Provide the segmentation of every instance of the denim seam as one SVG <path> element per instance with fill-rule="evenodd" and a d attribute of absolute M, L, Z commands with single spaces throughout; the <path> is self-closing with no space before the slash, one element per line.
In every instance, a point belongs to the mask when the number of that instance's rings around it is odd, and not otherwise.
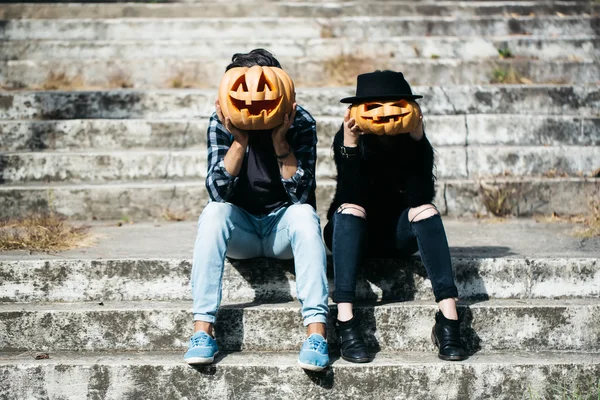
<path fill-rule="evenodd" d="M 223 277 L 225 268 L 224 264 L 221 268 L 220 275 L 219 279 L 220 283 L 217 294 L 217 312 L 220 307 L 222 296 Z M 230 229 L 229 234 L 226 240 L 225 253 L 222 254 L 223 264 L 225 263 L 227 249 L 232 235 L 232 231 L 238 227 L 234 224 L 232 222 L 228 221 L 230 225 Z M 215 321 L 216 319 L 216 314 L 215 316 Z"/>
<path fill-rule="evenodd" d="M 426 256 L 425 252 L 420 251 L 422 247 L 421 239 L 419 237 L 413 230 L 414 235 L 418 243 L 419 251 L 419 252 L 423 261 L 425 265 L 429 265 L 427 256 Z M 427 268 L 426 268 L 430 282 L 432 283 L 432 288 L 434 292 L 434 296 L 437 298 L 435 291 L 433 287 L 433 282 L 431 276 L 429 276 L 430 272 Z M 411 224 L 413 223 L 412 221 Z"/>
<path fill-rule="evenodd" d="M 411 224 L 418 224 L 419 222 L 426 221 L 433 218 L 437 216 L 439 216 L 439 214 L 435 214 L 430 217 L 414 222 L 411 222 Z M 425 253 L 426 252 L 423 252 L 419 251 L 424 263 L 424 264 L 428 264 L 428 259 Z M 415 232 L 415 236 L 417 240 L 419 246 L 419 250 L 421 249 L 421 241 L 418 235 Z M 436 303 L 444 299 L 438 300 L 438 297 L 439 299 L 438 292 L 437 294 L 434 288 L 434 295 L 436 299 Z M 432 290 L 433 288 L 433 282 L 430 276 L 427 277 L 429 278 L 432 285 Z M 428 274 L 429 276 L 429 270 L 428 272 L 427 270 Z"/>

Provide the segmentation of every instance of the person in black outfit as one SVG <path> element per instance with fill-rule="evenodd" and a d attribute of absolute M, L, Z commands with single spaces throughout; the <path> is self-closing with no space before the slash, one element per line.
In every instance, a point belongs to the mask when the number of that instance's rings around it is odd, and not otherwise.
<path fill-rule="evenodd" d="M 435 194 L 434 151 L 423 130 L 422 116 L 414 132 L 392 136 L 379 136 L 362 132 L 347 109 L 342 127 L 335 136 L 333 145 L 337 174 L 336 194 L 328 212 L 328 222 L 324 230 L 325 243 L 332 252 L 334 269 L 334 284 L 333 301 L 339 306 L 336 324 L 342 357 L 350 362 L 368 362 L 372 359 L 358 330 L 358 322 L 352 311 L 355 296 L 357 267 L 363 256 L 409 256 L 419 250 L 432 285 L 436 301 L 439 306 L 432 332 L 432 339 L 439 349 L 439 358 L 446 360 L 463 360 L 467 356 L 460 339 L 460 331 L 456 303 L 458 292 L 454 282 L 448 242 L 439 212 L 433 203 Z M 390 71 L 376 71 L 358 76 L 357 96 L 343 99 L 343 103 L 357 104 L 369 101 L 414 100 L 421 97 L 413 94 L 402 73 Z"/>

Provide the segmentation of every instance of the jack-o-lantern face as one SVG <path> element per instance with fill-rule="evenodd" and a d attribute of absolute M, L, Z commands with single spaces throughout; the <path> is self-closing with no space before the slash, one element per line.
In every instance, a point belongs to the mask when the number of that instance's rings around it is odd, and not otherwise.
<path fill-rule="evenodd" d="M 415 130 L 420 120 L 420 110 L 418 105 L 413 101 L 405 100 L 401 100 L 386 102 L 370 102 L 352 105 L 351 110 L 350 117 L 354 119 L 363 132 L 379 135 L 394 135 L 411 132 Z"/>
<path fill-rule="evenodd" d="M 283 123 L 285 114 L 290 114 L 295 98 L 295 90 L 293 82 L 286 72 L 279 68 L 271 67 L 254 66 L 250 68 L 244 67 L 232 68 L 226 72 L 221 81 L 219 91 L 219 101 L 224 117 L 229 118 L 235 127 L 244 130 L 265 130 L 272 129 Z"/>

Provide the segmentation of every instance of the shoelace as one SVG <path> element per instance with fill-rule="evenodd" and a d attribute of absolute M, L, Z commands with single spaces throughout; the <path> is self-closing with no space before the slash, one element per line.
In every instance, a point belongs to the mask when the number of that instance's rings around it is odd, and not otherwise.
<path fill-rule="evenodd" d="M 325 348 L 326 342 L 312 337 L 307 338 L 310 350 L 316 351 L 320 353 L 324 353 L 325 352 Z"/>
<path fill-rule="evenodd" d="M 200 335 L 196 337 L 192 337 L 191 339 L 193 347 L 194 346 L 206 346 L 209 342 L 210 337 L 206 334 L 202 335 Z"/>

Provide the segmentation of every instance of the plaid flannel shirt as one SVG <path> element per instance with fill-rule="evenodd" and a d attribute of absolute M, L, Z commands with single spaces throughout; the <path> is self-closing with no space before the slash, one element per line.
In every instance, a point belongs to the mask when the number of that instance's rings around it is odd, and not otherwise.
<path fill-rule="evenodd" d="M 280 178 L 292 204 L 305 204 L 316 187 L 315 169 L 316 163 L 316 146 L 317 142 L 316 123 L 312 116 L 302 106 L 298 106 L 294 121 L 287 133 L 286 138 L 297 160 L 297 171 L 290 179 Z M 215 112 L 210 118 L 207 134 L 208 158 L 208 167 L 206 185 L 211 201 L 226 202 L 232 195 L 238 179 L 227 172 L 224 163 L 224 158 L 233 141 L 233 137 L 220 122 Z"/>

